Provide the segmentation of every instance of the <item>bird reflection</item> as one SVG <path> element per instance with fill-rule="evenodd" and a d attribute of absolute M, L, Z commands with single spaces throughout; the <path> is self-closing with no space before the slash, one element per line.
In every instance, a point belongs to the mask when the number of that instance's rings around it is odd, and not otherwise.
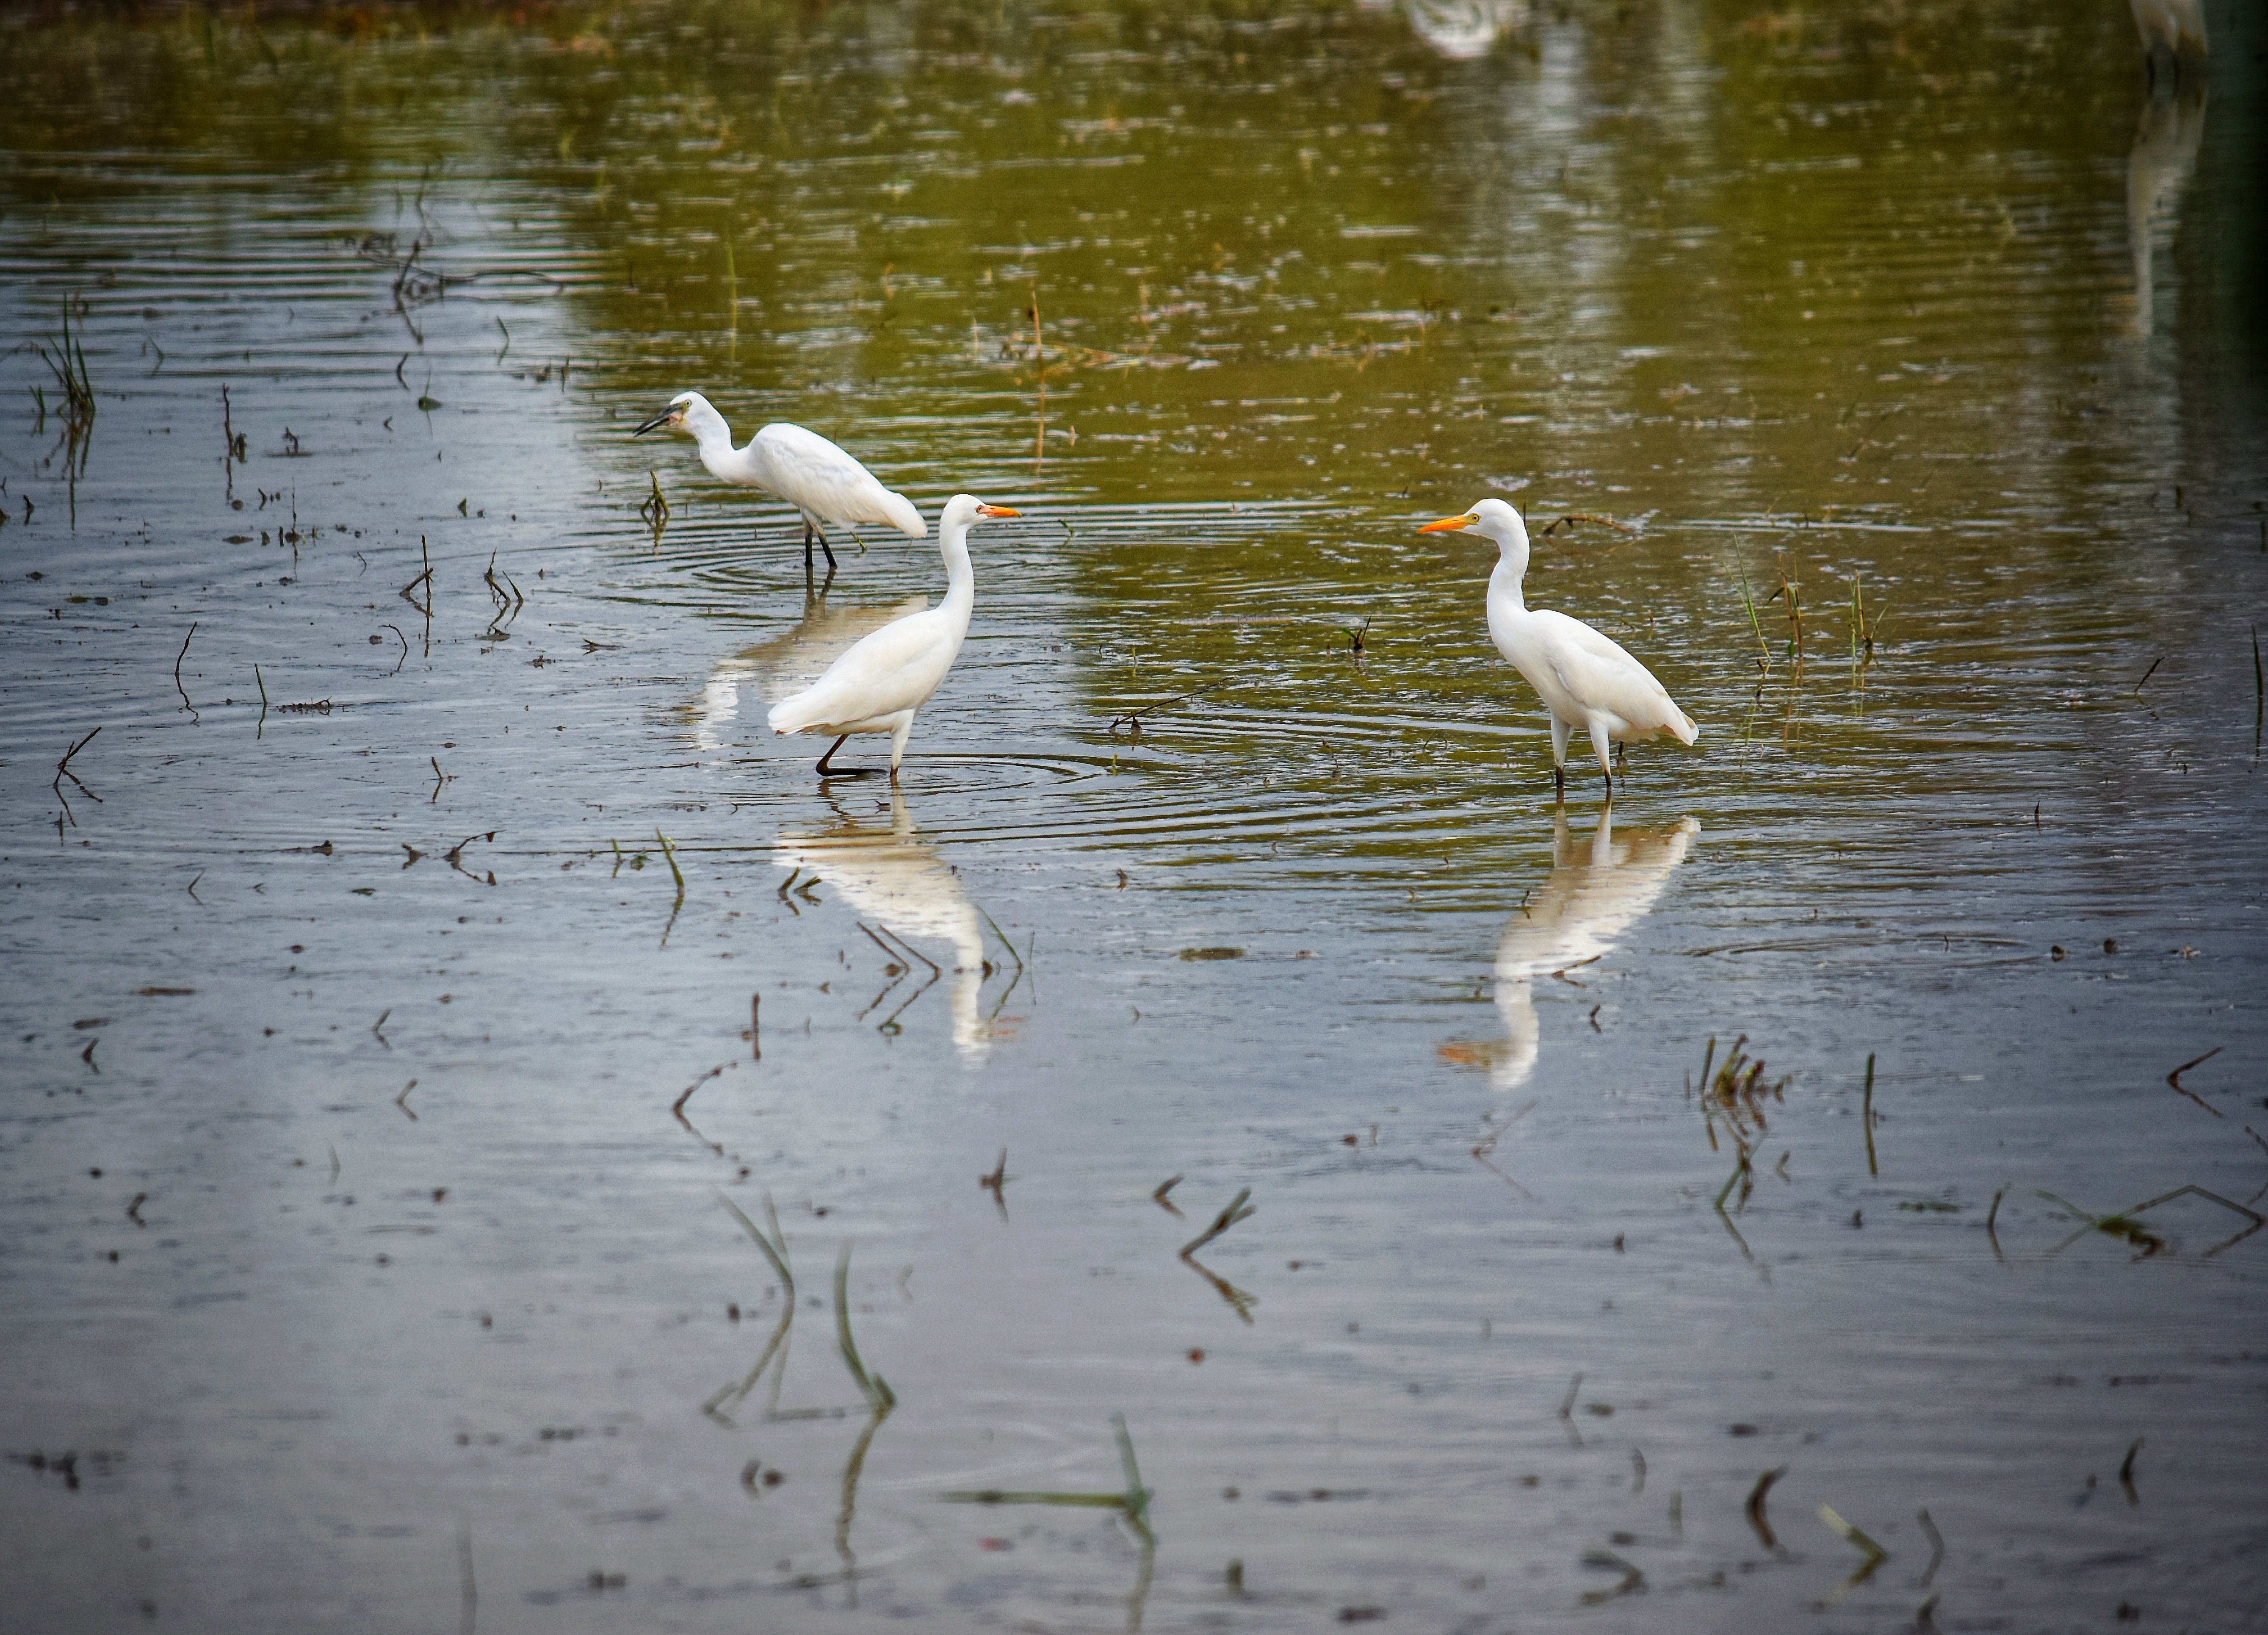
<path fill-rule="evenodd" d="M 2139 336 L 2153 333 L 2154 316 L 2154 261 L 2160 246 L 2171 240 L 2182 194 L 2197 163 L 2204 129 L 2206 94 L 2201 78 L 2184 80 L 2176 94 L 2156 93 L 2145 100 L 2127 165 L 2128 229 L 2134 283 L 2133 329 Z"/>
<path fill-rule="evenodd" d="M 1666 828 L 1614 831 L 1611 810 L 1602 810 L 1591 837 L 1572 837 L 1563 808 L 1555 825 L 1555 867 L 1510 921 L 1500 940 L 1495 964 L 1495 1001 L 1506 1031 L 1502 1039 L 1447 1044 L 1441 1053 L 1451 1060 L 1487 1068 L 1496 1089 L 1509 1092 L 1525 1084 L 1533 1074 L 1541 1039 L 1530 988 L 1539 976 L 1576 981 L 1571 973 L 1607 955 L 1631 925 L 1648 911 L 1683 859 L 1701 825 L 1690 817 Z"/>
<path fill-rule="evenodd" d="M 1531 21 L 1534 10 L 1532 0 L 1403 0 L 1403 9 L 1414 31 L 1441 57 L 1453 61 L 1471 60 L 1486 55 L 1502 35 Z"/>
<path fill-rule="evenodd" d="M 934 984 L 950 974 L 953 1040 L 965 1060 L 979 1061 L 989 1052 L 993 1025 L 979 1009 L 980 993 L 990 970 L 983 958 L 981 913 L 935 849 L 918 839 L 903 795 L 893 788 L 888 826 L 849 818 L 824 829 L 782 832 L 776 849 L 778 865 L 817 877 L 864 922 L 872 921 L 898 944 L 874 938 L 892 957 L 891 981 L 864 1014 L 872 1014 L 895 997 L 896 1003 L 877 1025 L 895 1033 L 899 1017 Z M 950 972 L 913 946 L 913 939 L 947 942 L 952 949 Z M 897 991 L 908 980 L 917 984 L 909 995 Z M 896 964 L 901 953 L 911 957 L 906 965 Z"/>
<path fill-rule="evenodd" d="M 862 637 L 895 619 L 926 608 L 928 598 L 918 595 L 885 604 L 829 609 L 825 588 L 806 595 L 803 616 L 797 625 L 777 638 L 744 648 L 716 664 L 697 702 L 684 707 L 683 714 L 696 750 L 706 754 L 725 748 L 740 714 L 740 697 L 742 685 L 753 685 L 760 698 L 776 702 L 804 689 L 818 679 L 834 660 Z"/>

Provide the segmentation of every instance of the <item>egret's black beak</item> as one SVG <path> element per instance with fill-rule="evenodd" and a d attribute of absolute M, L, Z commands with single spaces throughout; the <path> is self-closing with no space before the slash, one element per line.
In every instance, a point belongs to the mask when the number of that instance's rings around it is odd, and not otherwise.
<path fill-rule="evenodd" d="M 653 430 L 674 424 L 681 411 L 676 407 L 672 407 L 635 428 L 633 435 L 640 435 Z"/>

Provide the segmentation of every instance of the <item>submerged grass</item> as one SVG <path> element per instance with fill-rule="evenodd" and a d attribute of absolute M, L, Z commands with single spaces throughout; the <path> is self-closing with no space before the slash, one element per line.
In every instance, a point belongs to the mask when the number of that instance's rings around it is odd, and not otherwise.
<path fill-rule="evenodd" d="M 1147 1543 L 1155 1543 L 1147 1518 L 1153 1491 L 1143 1484 L 1130 1432 L 1123 1413 L 1113 1413 L 1112 1420 L 1124 1483 L 1123 1490 L 1115 1493 L 1071 1491 L 961 1490 L 940 1494 L 940 1502 L 991 1505 L 1019 1504 L 1114 1509 L 1121 1512 L 1129 1527 Z"/>

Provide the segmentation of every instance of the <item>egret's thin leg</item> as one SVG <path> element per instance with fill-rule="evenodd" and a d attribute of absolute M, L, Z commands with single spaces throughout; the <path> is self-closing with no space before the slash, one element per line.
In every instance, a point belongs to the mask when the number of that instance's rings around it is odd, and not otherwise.
<path fill-rule="evenodd" d="M 814 523 L 810 525 L 816 535 L 821 551 L 825 555 L 830 575 L 836 571 L 838 564 L 823 530 Z"/>
<path fill-rule="evenodd" d="M 816 770 L 821 777 L 835 775 L 830 764 L 833 756 L 847 741 L 849 733 L 837 737 L 818 761 Z"/>

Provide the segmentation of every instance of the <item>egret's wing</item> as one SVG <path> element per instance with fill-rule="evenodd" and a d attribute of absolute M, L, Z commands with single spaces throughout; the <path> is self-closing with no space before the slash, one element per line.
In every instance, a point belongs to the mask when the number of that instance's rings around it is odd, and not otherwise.
<path fill-rule="evenodd" d="M 824 522 L 866 522 L 902 526 L 899 512 L 906 502 L 888 491 L 856 459 L 832 441 L 804 427 L 788 423 L 773 423 L 758 432 L 753 448 L 767 487 Z"/>
<path fill-rule="evenodd" d="M 924 611 L 929 605 L 927 597 L 917 594 L 893 603 L 839 609 L 815 609 L 787 632 L 771 640 L 743 650 L 736 661 L 754 674 L 765 698 L 781 699 L 813 685 L 856 641 L 905 617 Z"/>
<path fill-rule="evenodd" d="M 808 691 L 782 703 L 775 713 L 809 724 L 866 719 L 917 707 L 934 691 L 958 648 L 952 631 L 937 609 L 897 620 L 864 637 L 842 655 Z"/>
<path fill-rule="evenodd" d="M 1663 687 L 1646 668 L 1618 644 L 1585 623 L 1565 615 L 1546 612 L 1537 615 L 1551 620 L 1547 659 L 1565 690 L 1587 707 L 1609 711 L 1635 726 L 1668 728 L 1684 720 Z"/>

